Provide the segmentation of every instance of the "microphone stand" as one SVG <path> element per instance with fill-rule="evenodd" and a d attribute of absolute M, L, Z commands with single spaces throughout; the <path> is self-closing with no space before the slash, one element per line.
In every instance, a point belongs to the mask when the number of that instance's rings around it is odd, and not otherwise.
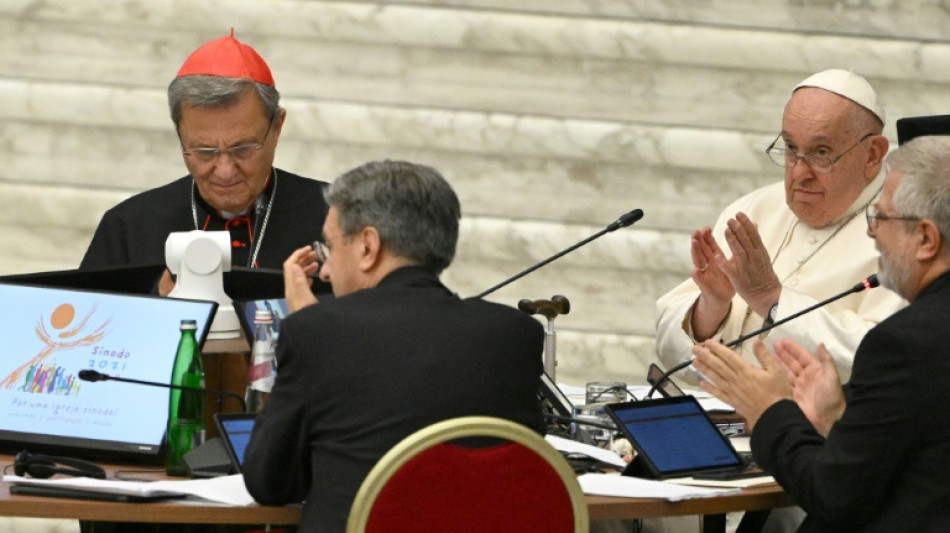
<path fill-rule="evenodd" d="M 864 280 L 845 291 L 815 304 L 766 326 L 761 327 L 724 345 L 729 348 L 733 348 L 749 339 L 759 335 L 800 316 L 851 294 L 877 287 L 880 283 L 876 274 L 872 274 Z M 659 386 L 666 381 L 674 374 L 692 364 L 692 358 L 671 367 L 658 378 L 643 399 L 650 399 Z"/>
<path fill-rule="evenodd" d="M 478 294 L 473 298 L 481 298 L 511 283 L 553 261 L 594 240 L 605 234 L 633 224 L 643 217 L 643 211 L 640 209 L 635 209 L 625 214 L 602 230 L 587 238 L 562 251 L 513 276 Z"/>
<path fill-rule="evenodd" d="M 235 399 L 240 403 L 242 412 L 247 412 L 245 400 L 239 395 L 230 391 L 211 389 L 178 385 L 127 378 L 117 377 L 91 370 L 84 370 L 79 373 L 80 380 L 93 382 L 109 380 L 172 389 L 216 395 L 219 401 L 225 396 Z"/>

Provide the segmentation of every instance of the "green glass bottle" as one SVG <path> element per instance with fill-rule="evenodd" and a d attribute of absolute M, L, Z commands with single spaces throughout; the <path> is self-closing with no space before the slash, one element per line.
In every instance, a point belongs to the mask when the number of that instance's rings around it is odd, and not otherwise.
<path fill-rule="evenodd" d="M 166 440 L 167 445 L 165 465 L 166 473 L 172 476 L 184 476 L 188 474 L 183 461 L 183 456 L 205 440 L 205 394 L 200 392 L 176 389 L 170 389 L 169 416 Z M 204 388 L 204 377 L 201 353 L 195 336 L 196 320 L 181 320 L 181 337 L 171 377 L 171 384 L 186 387 Z"/>

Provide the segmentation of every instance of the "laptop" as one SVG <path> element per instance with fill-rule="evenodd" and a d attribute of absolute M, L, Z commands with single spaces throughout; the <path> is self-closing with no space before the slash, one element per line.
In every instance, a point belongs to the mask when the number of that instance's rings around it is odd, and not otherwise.
<path fill-rule="evenodd" d="M 273 320 L 272 327 L 275 337 L 279 336 L 280 326 L 282 322 L 290 313 L 285 298 L 274 298 L 272 299 L 265 299 L 245 301 L 234 301 L 233 304 L 237 312 L 238 318 L 246 338 L 249 342 L 253 342 L 255 335 L 255 314 L 258 309 L 268 310 L 271 314 Z"/>
<path fill-rule="evenodd" d="M 245 451 L 250 439 L 254 426 L 256 417 L 256 413 L 214 413 L 214 420 L 218 433 L 229 459 L 231 466 L 231 473 L 240 473 L 244 461 Z"/>
<path fill-rule="evenodd" d="M 4 342 L 0 355 L 0 449 L 11 452 L 23 450 L 95 460 L 103 459 L 161 464 L 162 444 L 168 417 L 168 389 L 114 381 L 87 382 L 78 377 L 84 369 L 124 378 L 168 383 L 180 340 L 180 322 L 184 319 L 197 320 L 197 341 L 204 342 L 218 304 L 214 302 L 154 297 L 0 282 L 0 335 Z"/>
<path fill-rule="evenodd" d="M 606 405 L 606 411 L 623 437 L 627 438 L 638 454 L 627 474 L 654 479 L 664 479 L 682 477 L 730 479 L 768 475 L 757 468 L 750 469 L 747 463 L 712 421 L 694 396 L 687 395 L 650 400 L 610 404 Z"/>

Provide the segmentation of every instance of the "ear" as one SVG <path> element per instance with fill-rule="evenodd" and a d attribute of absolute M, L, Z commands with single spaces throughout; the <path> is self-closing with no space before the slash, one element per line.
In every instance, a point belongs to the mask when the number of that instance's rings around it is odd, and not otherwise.
<path fill-rule="evenodd" d="M 916 229 L 918 242 L 918 247 L 915 256 L 917 259 L 922 261 L 931 260 L 943 254 L 943 248 L 944 244 L 939 230 L 933 221 L 928 219 L 924 219 L 917 223 Z"/>
<path fill-rule="evenodd" d="M 361 270 L 366 271 L 374 270 L 382 260 L 382 252 L 381 239 L 378 230 L 370 225 L 361 230 L 356 239 L 360 247 L 358 251 L 360 255 L 358 264 Z"/>
<path fill-rule="evenodd" d="M 278 139 L 280 135 L 284 121 L 286 117 L 286 109 L 282 108 L 279 108 L 276 115 L 274 119 L 272 136 L 276 139 Z"/>
<path fill-rule="evenodd" d="M 884 159 L 888 152 L 889 142 L 885 136 L 881 135 L 874 135 L 869 140 L 869 145 L 868 156 L 865 168 L 865 176 L 867 183 L 875 178 L 880 171 Z"/>

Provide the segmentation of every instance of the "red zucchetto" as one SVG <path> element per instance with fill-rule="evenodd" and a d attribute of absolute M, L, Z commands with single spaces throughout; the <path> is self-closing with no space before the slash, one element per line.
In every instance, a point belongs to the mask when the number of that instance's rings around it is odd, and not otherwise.
<path fill-rule="evenodd" d="M 234 36 L 234 31 L 232 27 L 230 36 L 217 39 L 204 44 L 192 53 L 186 60 L 177 74 L 176 78 L 192 75 L 207 75 L 236 78 L 246 78 L 270 86 L 275 86 L 271 71 L 261 56 L 251 47 L 238 41 Z"/>

